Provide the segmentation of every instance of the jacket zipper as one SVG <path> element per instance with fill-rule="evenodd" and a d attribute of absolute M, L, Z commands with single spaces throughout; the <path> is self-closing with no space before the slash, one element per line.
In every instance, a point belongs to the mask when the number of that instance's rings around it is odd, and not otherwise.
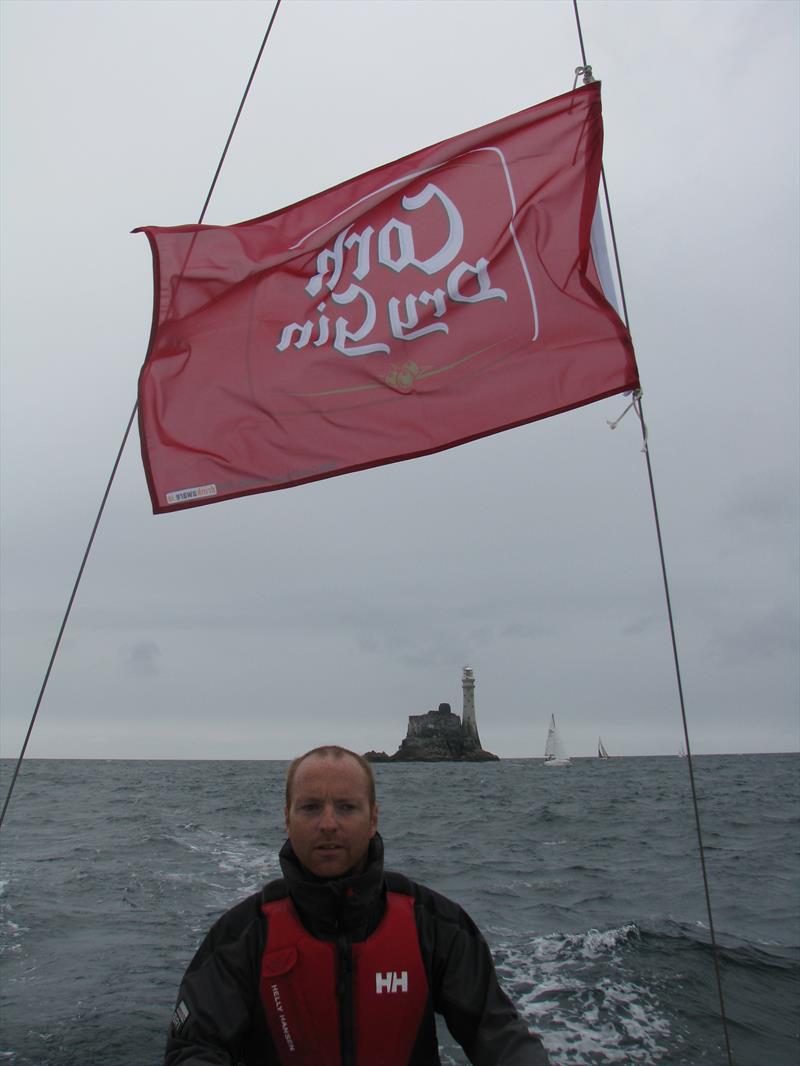
<path fill-rule="evenodd" d="M 340 1036 L 341 1066 L 356 1066 L 353 1026 L 353 971 L 351 946 L 343 935 L 338 935 L 337 940 L 338 970 L 337 994 L 339 1002 Z"/>

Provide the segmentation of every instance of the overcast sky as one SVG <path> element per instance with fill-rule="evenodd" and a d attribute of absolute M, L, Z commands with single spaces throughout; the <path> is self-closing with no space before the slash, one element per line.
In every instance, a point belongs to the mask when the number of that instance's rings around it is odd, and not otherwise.
<path fill-rule="evenodd" d="M 591 755 L 600 733 L 611 754 L 673 754 L 682 742 L 680 714 L 640 426 L 630 413 L 613 433 L 607 425 L 628 402 L 618 397 L 437 455 L 286 490 L 155 517 L 151 511 L 135 429 L 124 454 L 28 750 L 28 756 L 286 758 L 325 742 L 395 751 L 408 719 L 447 700 L 460 712 L 462 665 L 475 669 L 477 717 L 484 746 L 503 756 L 541 756 L 550 712 L 555 712 L 571 754 Z M 798 5 L 793 2 L 583 2 L 580 7 L 589 62 L 603 82 L 606 169 L 641 380 L 694 752 L 798 750 Z M 133 227 L 196 222 L 272 9 L 272 2 L 59 2 L 3 0 L 2 195 L 2 755 L 17 756 L 135 395 L 152 319 L 152 269 L 147 241 Z M 569 90 L 580 56 L 571 1 L 284 0 L 205 221 L 224 225 L 267 213 L 382 163 Z"/>

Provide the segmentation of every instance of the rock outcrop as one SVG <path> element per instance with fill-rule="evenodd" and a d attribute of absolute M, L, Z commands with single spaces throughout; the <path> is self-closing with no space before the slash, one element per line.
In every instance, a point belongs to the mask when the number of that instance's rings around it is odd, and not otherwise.
<path fill-rule="evenodd" d="M 449 704 L 441 703 L 437 710 L 432 710 L 422 715 L 409 716 L 407 735 L 396 752 L 392 756 L 382 752 L 369 751 L 364 755 L 371 762 L 438 761 L 496 761 L 499 757 L 481 748 L 477 730 L 464 725 L 459 717 L 452 712 Z"/>

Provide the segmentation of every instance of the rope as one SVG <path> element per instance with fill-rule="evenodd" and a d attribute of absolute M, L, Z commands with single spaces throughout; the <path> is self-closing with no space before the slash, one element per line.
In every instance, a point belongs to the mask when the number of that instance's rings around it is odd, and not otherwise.
<path fill-rule="evenodd" d="M 102 499 L 62 621 L 21 750 L 0 816 L 0 828 L 1 828 L 31 735 L 65 629 L 100 521 L 117 470 L 129 435 L 136 411 L 136 405 L 131 414 Z"/>
<path fill-rule="evenodd" d="M 733 1066 L 733 1061 L 721 977 L 705 857 L 700 817 L 680 667 L 663 544 L 648 442 L 648 436 L 641 403 L 641 391 L 634 396 L 634 407 L 641 423 L 643 440 L 643 450 L 646 460 L 652 505 L 656 529 L 669 624 L 676 678 L 678 690 L 694 814 L 698 844 L 713 960 L 728 1063 Z"/>
<path fill-rule="evenodd" d="M 3 824 L 6 814 L 50 676 L 94 540 L 115 477 L 138 409 L 138 400 L 134 405 L 103 496 L 61 624 L 43 681 L 6 796 L 0 816 L 0 830 Z M 218 164 L 197 224 L 202 223 L 257 70 L 279 8 L 282 0 L 276 0 L 274 8 Z"/>
<path fill-rule="evenodd" d="M 672 609 L 664 548 L 648 442 L 648 435 L 641 402 L 641 389 L 633 393 L 632 404 L 640 422 L 654 518 L 669 625 L 687 760 L 706 907 L 709 925 L 709 933 L 728 1065 L 733 1066 L 733 1060 L 721 976 L 704 849 L 703 839 L 688 727 L 674 620 Z M 604 166 L 601 173 L 606 209 L 610 228 L 625 323 L 630 333 L 630 327 L 619 256 Z M 587 64 L 577 0 L 572 0 L 583 64 L 582 68 L 576 68 L 576 82 L 580 72 L 592 79 L 591 68 Z M 608 425 L 613 429 L 630 407 L 630 404 L 620 417 Z"/>
<path fill-rule="evenodd" d="M 276 0 L 274 8 L 242 97 L 226 142 L 209 189 L 207 196 L 198 220 L 198 225 L 202 224 L 209 203 L 215 187 L 247 98 L 281 3 L 281 0 Z"/>
<path fill-rule="evenodd" d="M 617 418 L 613 420 L 607 420 L 607 424 L 611 430 L 615 429 L 625 416 L 634 406 L 634 400 L 631 401 Z"/>

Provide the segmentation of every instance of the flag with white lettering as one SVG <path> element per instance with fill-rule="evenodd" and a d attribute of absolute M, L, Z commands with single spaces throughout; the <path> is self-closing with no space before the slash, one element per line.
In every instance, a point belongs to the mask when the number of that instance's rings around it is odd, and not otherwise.
<path fill-rule="evenodd" d="M 139 419 L 143 458 L 155 513 L 286 487 L 434 452 L 638 387 L 637 369 L 629 333 L 604 292 L 590 241 L 601 167 L 602 129 L 600 85 L 595 83 L 415 153 L 269 215 L 231 226 L 143 227 L 153 250 L 155 282 L 153 330 L 139 381 Z"/>

